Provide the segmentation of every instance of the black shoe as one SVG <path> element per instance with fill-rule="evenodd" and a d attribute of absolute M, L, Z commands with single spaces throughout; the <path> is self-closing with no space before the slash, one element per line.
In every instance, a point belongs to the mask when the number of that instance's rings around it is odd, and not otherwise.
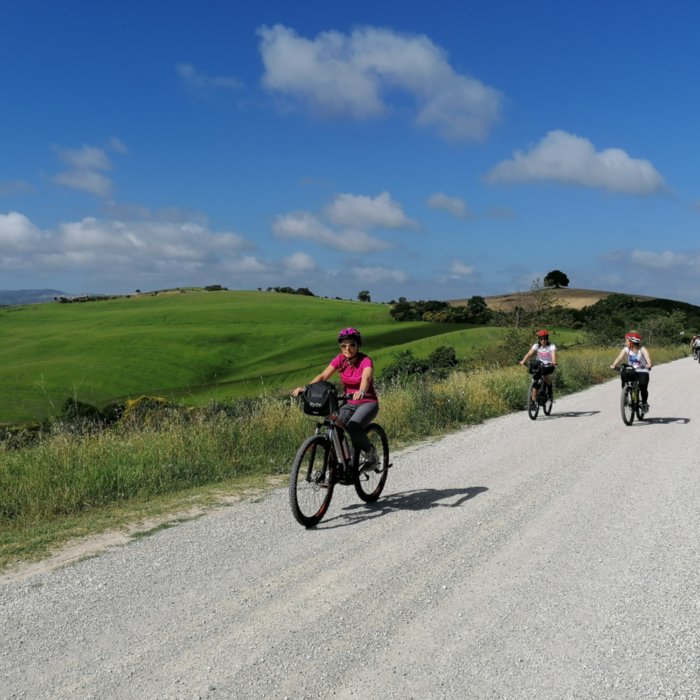
<path fill-rule="evenodd" d="M 641 412 L 645 414 L 646 413 L 649 411 L 649 404 L 647 403 L 641 403 L 640 410 L 641 408 Z"/>

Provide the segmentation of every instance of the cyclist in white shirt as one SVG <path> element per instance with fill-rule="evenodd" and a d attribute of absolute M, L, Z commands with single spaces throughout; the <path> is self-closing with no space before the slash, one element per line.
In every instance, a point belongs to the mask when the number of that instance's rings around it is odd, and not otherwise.
<path fill-rule="evenodd" d="M 620 352 L 611 366 L 611 369 L 615 369 L 620 363 L 625 362 L 634 368 L 638 380 L 641 397 L 641 409 L 643 413 L 649 412 L 648 396 L 649 372 L 652 368 L 652 362 L 647 348 L 643 346 L 641 336 L 635 331 L 631 331 L 625 335 L 626 344 Z"/>
<path fill-rule="evenodd" d="M 553 374 L 557 365 L 556 354 L 556 345 L 549 342 L 549 330 L 543 329 L 536 332 L 538 342 L 533 345 L 519 363 L 521 365 L 525 365 L 532 356 L 536 355 L 539 362 L 542 363 L 542 372 L 547 392 L 551 398 L 552 392 L 552 386 Z"/>

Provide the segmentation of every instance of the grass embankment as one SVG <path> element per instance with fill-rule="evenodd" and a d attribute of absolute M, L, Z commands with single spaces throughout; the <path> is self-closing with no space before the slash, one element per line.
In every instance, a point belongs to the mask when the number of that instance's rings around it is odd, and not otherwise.
<path fill-rule="evenodd" d="M 137 425 L 126 424 L 85 436 L 64 429 L 43 437 L 36 445 L 15 450 L 0 444 L 0 567 L 43 555 L 49 548 L 76 536 L 121 524 L 144 514 L 186 507 L 193 497 L 210 499 L 254 484 L 262 485 L 267 477 L 288 474 L 294 453 L 304 437 L 310 433 L 314 424 L 295 404 L 270 397 L 235 404 L 235 413 L 206 409 L 171 409 L 149 415 Z M 467 373 L 455 372 L 447 379 L 385 388 L 379 420 L 388 433 L 393 448 L 523 408 L 529 378 L 521 366 Z M 576 350 L 561 353 L 556 385 L 559 396 L 612 378 L 608 367 L 614 350 Z M 686 348 L 652 349 L 656 364 L 685 356 Z"/>

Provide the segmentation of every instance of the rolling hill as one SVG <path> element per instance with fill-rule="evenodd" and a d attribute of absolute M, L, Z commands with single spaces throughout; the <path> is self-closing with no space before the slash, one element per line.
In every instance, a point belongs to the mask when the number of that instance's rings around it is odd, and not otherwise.
<path fill-rule="evenodd" d="M 566 288 L 548 288 L 554 295 L 557 301 L 563 305 L 573 309 L 579 310 L 613 294 L 613 292 L 598 290 Z M 527 307 L 537 292 L 527 291 L 483 297 L 489 308 L 495 311 L 512 311 L 516 306 Z M 636 295 L 629 295 L 640 301 L 652 301 L 655 297 Z M 456 305 L 466 305 L 468 299 L 460 299 L 449 302 Z"/>
<path fill-rule="evenodd" d="M 303 384 L 320 371 L 336 352 L 335 335 L 340 327 L 359 326 L 367 339 L 367 347 L 379 370 L 391 362 L 397 349 L 411 348 L 423 356 L 439 345 L 452 344 L 462 357 L 473 347 L 491 344 L 502 335 L 505 329 L 416 322 L 398 323 L 391 318 L 388 305 L 263 292 L 248 292 L 179 290 L 171 293 L 148 294 L 77 304 L 40 304 L 0 308 L 0 423 L 34 421 L 56 413 L 69 396 L 99 406 L 144 394 L 159 395 L 194 404 L 237 396 L 250 396 Z"/>
<path fill-rule="evenodd" d="M 67 296 L 64 292 L 52 289 L 26 289 L 24 290 L 0 290 L 0 306 L 13 305 L 19 305 L 39 303 L 52 302 L 56 297 Z"/>

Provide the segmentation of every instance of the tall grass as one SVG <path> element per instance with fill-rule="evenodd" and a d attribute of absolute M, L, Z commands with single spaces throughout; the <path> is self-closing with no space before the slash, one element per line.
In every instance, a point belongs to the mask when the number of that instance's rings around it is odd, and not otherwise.
<path fill-rule="evenodd" d="M 240 404 L 237 410 L 167 408 L 154 411 L 138 422 L 126 422 L 109 429 L 84 433 L 61 427 L 40 438 L 36 444 L 16 449 L 0 442 L 0 528 L 18 527 L 84 512 L 121 501 L 147 498 L 198 486 L 249 476 L 288 473 L 296 449 L 315 424 L 302 413 L 296 402 L 268 397 Z M 444 380 L 423 380 L 383 388 L 379 420 L 387 431 L 393 448 L 523 408 L 530 378 L 522 367 L 515 367 L 454 373 Z M 560 364 L 554 380 L 558 396 L 613 378 L 608 367 L 616 351 L 580 349 L 560 354 Z M 685 356 L 686 348 L 661 348 L 652 350 L 656 364 Z"/>

